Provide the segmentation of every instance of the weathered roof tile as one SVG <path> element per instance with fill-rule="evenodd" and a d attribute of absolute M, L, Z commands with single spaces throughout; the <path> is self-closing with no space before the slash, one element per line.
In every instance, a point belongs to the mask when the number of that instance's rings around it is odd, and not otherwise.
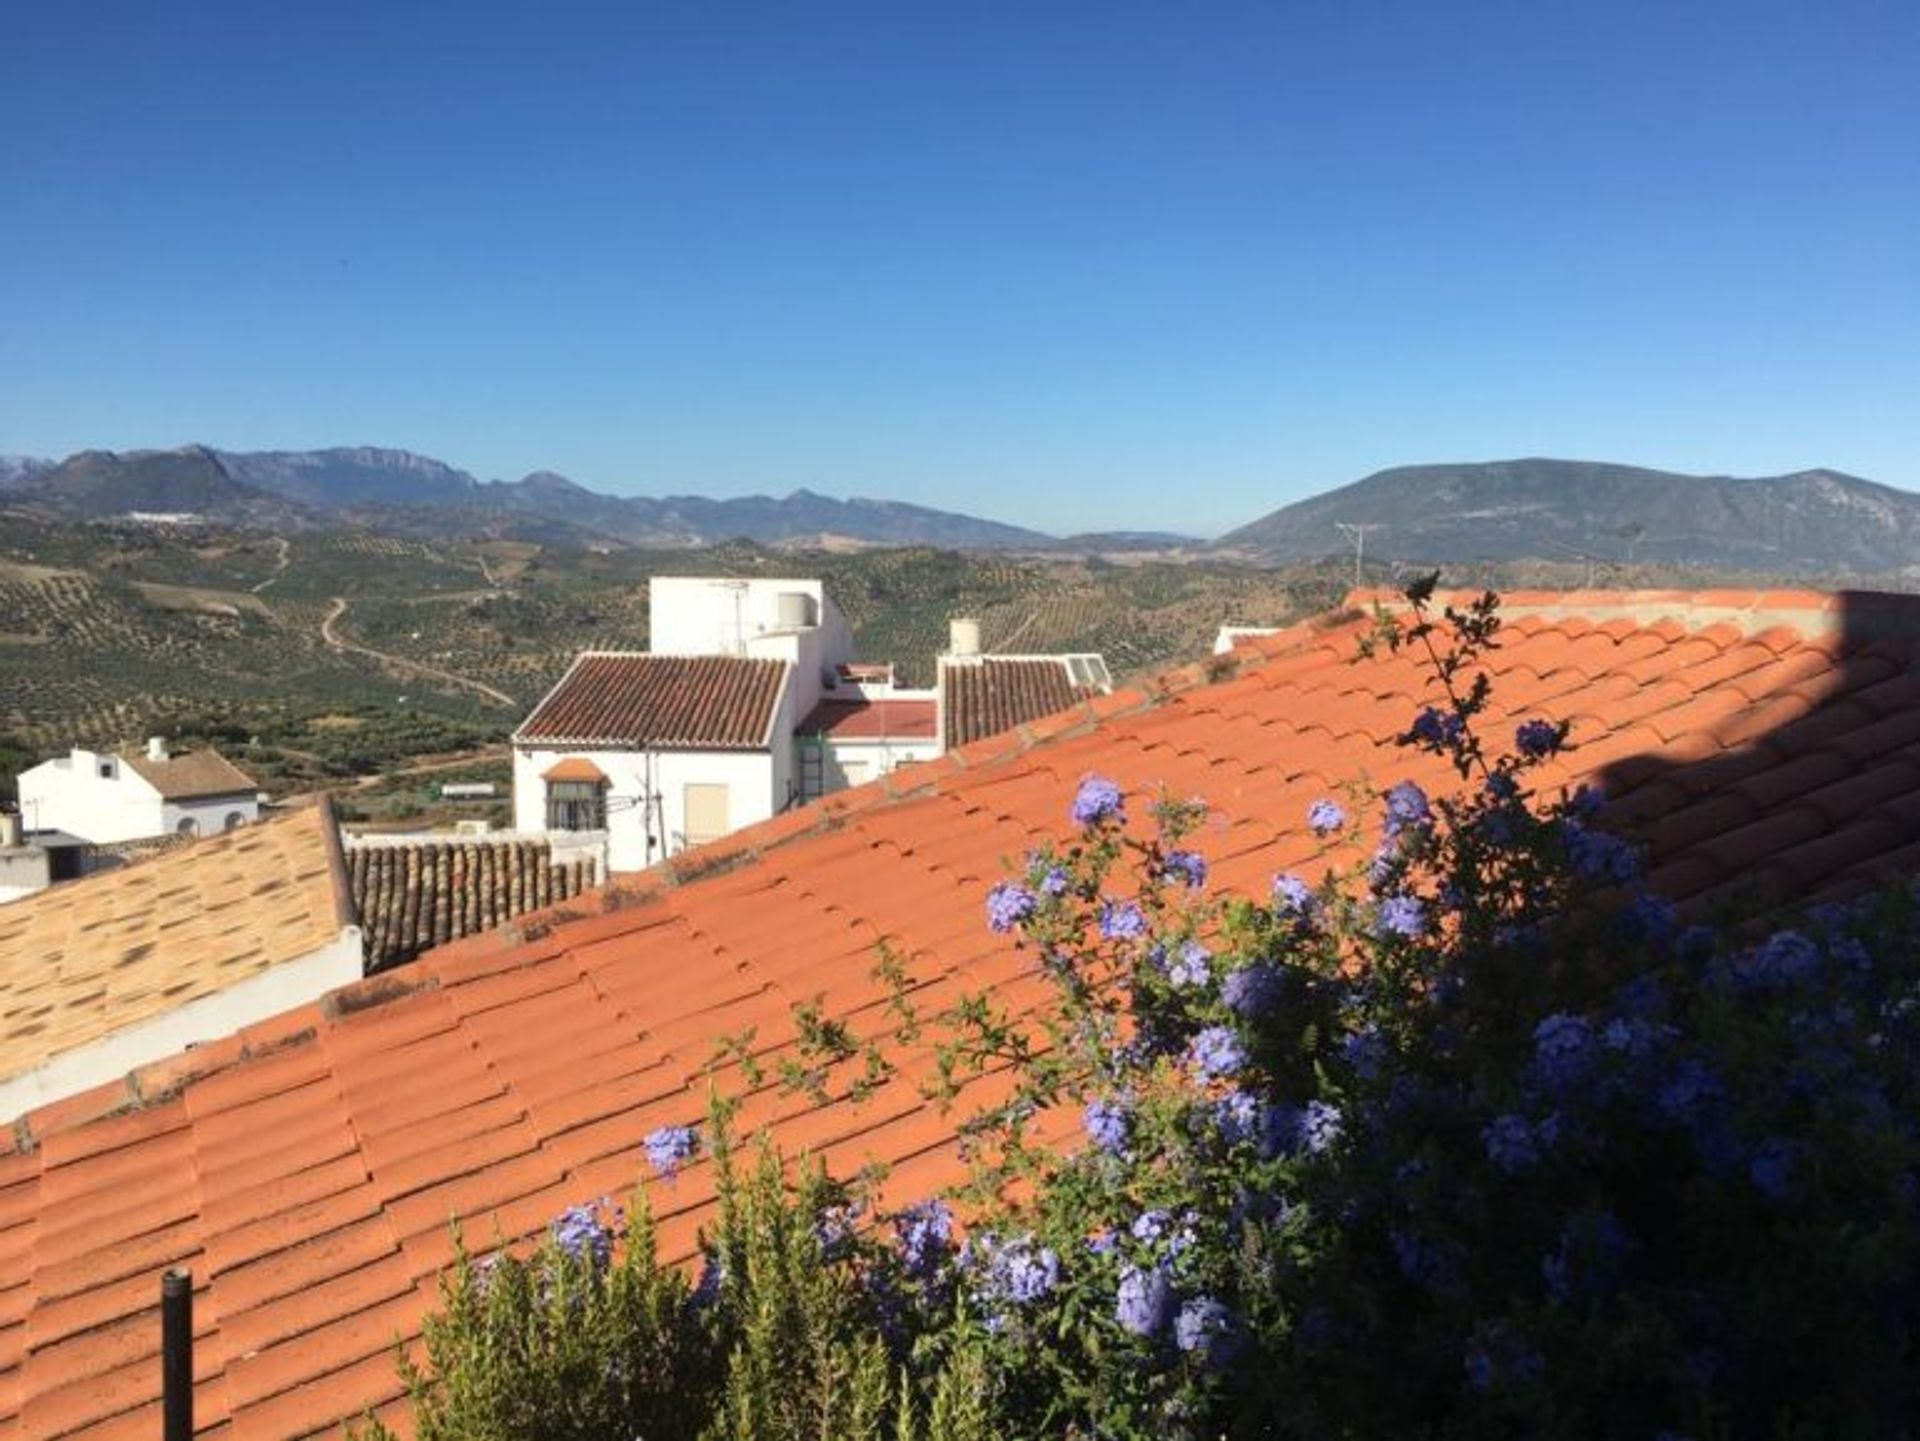
<path fill-rule="evenodd" d="M 516 732 L 516 742 L 577 747 L 640 747 L 753 750 L 767 748 L 788 669 L 785 661 L 729 656 L 679 656 L 632 652 L 584 652 Z"/>

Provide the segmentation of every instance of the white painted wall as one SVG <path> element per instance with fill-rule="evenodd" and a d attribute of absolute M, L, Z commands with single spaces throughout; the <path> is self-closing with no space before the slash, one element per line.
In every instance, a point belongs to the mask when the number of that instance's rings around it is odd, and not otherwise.
<path fill-rule="evenodd" d="M 99 845 L 175 834 L 184 819 L 194 819 L 198 835 L 220 834 L 229 815 L 239 813 L 249 824 L 260 816 L 256 793 L 179 802 L 164 801 L 156 789 L 112 754 L 76 749 L 69 754 L 28 769 L 19 775 L 20 809 L 27 831 L 58 830 Z"/>
<path fill-rule="evenodd" d="M 334 942 L 303 957 L 277 965 L 250 978 L 55 1057 L 35 1069 L 0 1080 L 0 1125 L 37 1107 L 124 1077 L 129 1071 L 310 1002 L 329 991 L 362 978 L 362 939 L 359 927 L 348 926 Z"/>
<path fill-rule="evenodd" d="M 166 834 L 164 805 L 157 791 L 110 754 L 77 749 L 20 773 L 18 780 L 21 813 L 27 830 L 59 830 L 93 843 L 110 843 Z"/>
<path fill-rule="evenodd" d="M 163 834 L 179 833 L 182 821 L 191 819 L 194 823 L 194 834 L 202 836 L 218 835 L 229 828 L 229 819 L 238 815 L 240 824 L 249 824 L 259 819 L 259 805 L 256 793 L 248 795 L 163 803 L 162 814 Z"/>
<path fill-rule="evenodd" d="M 844 740 L 828 737 L 823 778 L 826 792 L 830 792 L 879 778 L 906 764 L 938 757 L 942 750 L 936 737 L 919 740 Z M 864 768 L 857 775 L 849 771 L 849 764 Z"/>
<path fill-rule="evenodd" d="M 778 616 L 778 595 L 788 592 L 804 593 L 812 599 L 816 622 L 823 620 L 828 607 L 821 581 L 808 579 L 683 577 L 656 576 L 649 580 L 649 649 L 656 654 L 695 655 L 742 655 L 749 639 L 785 629 Z"/>
<path fill-rule="evenodd" d="M 563 758 L 580 757 L 593 763 L 608 779 L 607 865 L 613 872 L 639 871 L 685 849 L 685 787 L 689 784 L 726 784 L 729 788 L 729 822 L 735 828 L 774 816 L 786 798 L 782 766 L 792 764 L 785 745 L 772 752 L 593 750 L 586 751 L 516 746 L 514 758 L 515 828 L 523 832 L 545 831 L 546 785 L 542 774 Z"/>

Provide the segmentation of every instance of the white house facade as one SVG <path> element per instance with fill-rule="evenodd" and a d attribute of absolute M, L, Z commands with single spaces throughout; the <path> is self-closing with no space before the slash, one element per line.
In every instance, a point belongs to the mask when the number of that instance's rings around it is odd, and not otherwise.
<path fill-rule="evenodd" d="M 941 658 L 935 690 L 897 687 L 891 665 L 856 660 L 851 629 L 816 580 L 655 577 L 650 581 L 650 651 L 583 653 L 516 732 L 513 743 L 515 830 L 603 838 L 609 871 L 636 871 L 789 808 L 941 755 L 947 748 L 1018 725 L 1111 687 L 1099 656 L 991 657 L 979 655 L 977 623 L 956 620 L 950 654 Z"/>
<path fill-rule="evenodd" d="M 211 749 L 173 756 L 162 738 L 153 738 L 142 755 L 122 755 L 78 748 L 20 773 L 18 780 L 20 811 L 26 833 L 51 832 L 92 844 L 107 844 L 174 835 L 193 836 L 217 834 L 259 819 L 259 794 L 254 780 Z"/>

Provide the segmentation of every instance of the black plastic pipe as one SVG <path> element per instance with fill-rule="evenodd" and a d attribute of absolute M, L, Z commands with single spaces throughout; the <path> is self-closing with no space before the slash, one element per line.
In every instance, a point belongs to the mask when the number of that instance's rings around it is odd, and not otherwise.
<path fill-rule="evenodd" d="M 164 1441 L 192 1441 L 194 1428 L 192 1286 L 191 1272 L 174 1268 L 163 1275 L 161 1291 L 163 1411 Z"/>

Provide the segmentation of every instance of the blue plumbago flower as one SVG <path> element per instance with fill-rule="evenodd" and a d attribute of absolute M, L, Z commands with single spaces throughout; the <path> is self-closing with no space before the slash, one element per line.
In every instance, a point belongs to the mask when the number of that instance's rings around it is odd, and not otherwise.
<path fill-rule="evenodd" d="M 1605 803 L 1605 793 L 1597 784 L 1583 783 L 1568 797 L 1567 808 L 1570 814 L 1582 820 L 1590 820 L 1599 814 Z"/>
<path fill-rule="evenodd" d="M 1641 871 L 1638 856 L 1629 844 L 1611 833 L 1592 829 L 1574 822 L 1566 822 L 1561 827 L 1569 861 L 1576 873 L 1585 879 L 1625 884 L 1636 879 Z"/>
<path fill-rule="evenodd" d="M 1403 781 L 1388 790 L 1383 798 L 1385 831 L 1388 836 L 1398 836 L 1402 831 L 1428 824 L 1433 817 L 1427 795 L 1418 785 L 1410 781 Z"/>
<path fill-rule="evenodd" d="M 1817 973 L 1821 960 L 1819 948 L 1813 941 L 1798 931 L 1787 929 L 1775 933 L 1737 962 L 1734 968 L 1735 981 L 1744 989 L 1785 989 L 1801 983 Z"/>
<path fill-rule="evenodd" d="M 1520 786 L 1513 776 L 1504 770 L 1496 770 L 1488 778 L 1484 787 L 1486 795 L 1491 799 L 1502 804 L 1509 803 L 1517 799 L 1520 793 Z"/>
<path fill-rule="evenodd" d="M 1211 1104 L 1211 1113 L 1213 1124 L 1224 1143 L 1230 1146 L 1254 1140 L 1263 1131 L 1263 1102 L 1243 1090 L 1234 1089 L 1221 1096 Z"/>
<path fill-rule="evenodd" d="M 1654 1053 L 1663 1041 L 1672 1036 L 1671 1028 L 1656 1024 L 1639 1016 L 1616 1016 L 1607 1022 L 1601 1033 L 1601 1040 L 1607 1049 L 1634 1059 L 1645 1059 Z"/>
<path fill-rule="evenodd" d="M 1187 1057 L 1190 1066 L 1203 1079 L 1211 1080 L 1226 1077 L 1242 1068 L 1246 1061 L 1245 1052 L 1233 1030 L 1224 1026 L 1212 1026 L 1203 1029 L 1194 1036 L 1188 1046 Z"/>
<path fill-rule="evenodd" d="M 1131 940 L 1145 937 L 1149 928 L 1146 916 L 1134 901 L 1104 899 L 1101 904 L 1099 927 L 1102 937 L 1112 940 Z"/>
<path fill-rule="evenodd" d="M 1155 1252 L 1162 1252 L 1169 1258 L 1177 1257 L 1192 1247 L 1197 1239 L 1192 1211 L 1184 1212 L 1177 1217 L 1164 1208 L 1150 1208 L 1136 1217 L 1129 1227 L 1129 1233 L 1135 1241 Z"/>
<path fill-rule="evenodd" d="M 1121 1273 L 1116 1291 L 1115 1319 L 1122 1328 L 1137 1336 L 1151 1338 L 1161 1333 L 1167 1325 L 1173 1298 L 1171 1279 L 1165 1264 L 1144 1268 L 1128 1265 Z"/>
<path fill-rule="evenodd" d="M 1530 759 L 1542 759 L 1553 754 L 1561 748 L 1564 740 L 1564 734 L 1561 727 L 1543 719 L 1530 719 L 1516 728 L 1515 745 L 1520 754 Z"/>
<path fill-rule="evenodd" d="M 1283 873 L 1275 876 L 1272 885 L 1272 893 L 1276 909 L 1285 915 L 1302 920 L 1312 919 L 1318 901 L 1306 880 L 1293 873 Z"/>
<path fill-rule="evenodd" d="M 1182 849 L 1167 851 L 1161 861 L 1163 873 L 1194 889 L 1199 889 L 1206 884 L 1208 873 L 1208 862 L 1196 852 Z"/>
<path fill-rule="evenodd" d="M 1050 1248 L 1036 1246 L 1032 1237 L 1023 1235 L 996 1244 L 984 1239 L 979 1251 L 985 1266 L 985 1294 L 1022 1306 L 1040 1300 L 1054 1288 L 1059 1278 L 1059 1259 Z"/>
<path fill-rule="evenodd" d="M 1124 794 L 1114 782 L 1102 777 L 1090 775 L 1082 781 L 1070 810 L 1071 819 L 1078 825 L 1090 826 L 1107 819 L 1124 820 Z"/>
<path fill-rule="evenodd" d="M 1670 903 L 1649 893 L 1641 893 L 1632 900 L 1623 911 L 1620 918 L 1629 935 L 1657 948 L 1663 948 L 1670 944 L 1677 933 L 1677 912 Z"/>
<path fill-rule="evenodd" d="M 1085 1107 L 1084 1126 L 1090 1140 L 1099 1149 L 1115 1155 L 1124 1155 L 1128 1146 L 1132 1118 L 1130 1106 L 1124 1101 L 1096 1098 Z"/>
<path fill-rule="evenodd" d="M 1181 1351 L 1195 1355 L 1206 1365 L 1217 1366 L 1226 1363 L 1238 1348 L 1238 1328 L 1235 1317 L 1228 1307 L 1214 1298 L 1203 1296 L 1188 1300 L 1181 1308 L 1174 1322 L 1175 1343 Z"/>
<path fill-rule="evenodd" d="M 1416 716 L 1405 739 L 1435 750 L 1443 749 L 1458 741 L 1464 732 L 1464 721 L 1457 713 L 1441 711 L 1432 707 L 1425 707 Z"/>
<path fill-rule="evenodd" d="M 1361 1029 L 1344 1035 L 1341 1043 L 1342 1055 L 1357 1076 L 1364 1080 L 1376 1079 L 1386 1056 L 1385 1040 L 1375 1025 L 1370 1023 Z"/>
<path fill-rule="evenodd" d="M 1058 865 L 1048 867 L 1038 882 L 1041 893 L 1050 897 L 1059 897 L 1069 889 L 1070 879 L 1066 870 Z"/>
<path fill-rule="evenodd" d="M 1533 1127 L 1525 1116 L 1515 1113 L 1504 1113 L 1494 1117 L 1482 1131 L 1487 1157 L 1507 1175 L 1515 1175 L 1533 1166 L 1538 1158 L 1538 1148 Z"/>
<path fill-rule="evenodd" d="M 1583 1018 L 1561 1012 L 1545 1018 L 1536 1025 L 1534 1032 L 1534 1066 L 1538 1074 L 1551 1086 L 1564 1087 L 1584 1074 L 1592 1058 L 1594 1042 L 1592 1026 Z"/>
<path fill-rule="evenodd" d="M 1404 895 L 1386 897 L 1380 904 L 1376 915 L 1375 926 L 1376 933 L 1382 936 L 1396 936 L 1408 939 L 1418 938 L 1425 930 L 1425 907 L 1418 898 Z"/>
<path fill-rule="evenodd" d="M 1278 1001 L 1284 982 L 1280 971 L 1265 962 L 1256 962 L 1228 975 L 1222 986 L 1221 995 L 1226 1005 L 1237 1014 L 1249 1018 L 1264 1013 Z"/>
<path fill-rule="evenodd" d="M 670 1180 L 676 1175 L 681 1166 L 697 1153 L 699 1145 L 697 1129 L 689 1124 L 656 1128 L 644 1138 L 643 1145 L 649 1163 L 660 1177 Z"/>
<path fill-rule="evenodd" d="M 1018 882 L 1006 881 L 994 886 L 988 893 L 986 905 L 989 928 L 996 933 L 1010 932 L 1033 915 L 1037 906 L 1037 899 L 1031 890 Z"/>
<path fill-rule="evenodd" d="M 1296 1134 L 1301 1145 L 1309 1154 L 1320 1154 L 1332 1146 L 1342 1133 L 1344 1118 L 1339 1107 L 1317 1098 L 1307 1102 L 1300 1112 L 1296 1125 Z"/>
<path fill-rule="evenodd" d="M 1755 1152 L 1749 1165 L 1749 1177 L 1756 1188 L 1771 1201 L 1786 1200 L 1792 1186 L 1800 1147 L 1793 1142 L 1778 1138 L 1772 1138 L 1762 1143 Z"/>
<path fill-rule="evenodd" d="M 1175 985 L 1183 987 L 1198 987 L 1206 984 L 1210 977 L 1211 954 L 1199 941 L 1189 940 L 1182 944 L 1177 954 L 1167 965 L 1168 975 Z"/>
<path fill-rule="evenodd" d="M 612 1257 L 613 1230 L 602 1218 L 605 1212 L 617 1221 L 621 1212 L 606 1197 L 596 1201 L 567 1208 L 550 1226 L 550 1233 L 560 1249 L 571 1257 L 589 1260 L 596 1269 L 604 1269 Z"/>
<path fill-rule="evenodd" d="M 1309 826 L 1316 834 L 1326 836 L 1338 830 L 1346 824 L 1347 816 L 1343 808 L 1329 798 L 1322 798 L 1313 802 L 1308 808 L 1307 817 Z"/>
<path fill-rule="evenodd" d="M 1411 1232 L 1394 1228 L 1389 1237 L 1399 1269 L 1411 1281 L 1430 1291 L 1441 1293 L 1452 1291 L 1458 1279 L 1453 1264 L 1440 1245 Z"/>
<path fill-rule="evenodd" d="M 825 1207 L 814 1225 L 815 1237 L 824 1256 L 830 1260 L 841 1258 L 851 1244 L 856 1232 L 862 1207 L 856 1202 L 844 1202 Z"/>
<path fill-rule="evenodd" d="M 1698 1120 L 1705 1109 L 1724 1093 L 1717 1078 L 1705 1063 L 1696 1058 L 1687 1058 L 1679 1063 L 1656 1093 L 1655 1104 L 1660 1113 L 1672 1122 L 1690 1124 Z"/>
<path fill-rule="evenodd" d="M 908 1272 L 924 1282 L 936 1278 L 951 1254 L 952 1214 L 945 1202 L 935 1199 L 910 1206 L 895 1216 L 893 1221 L 902 1262 Z"/>

